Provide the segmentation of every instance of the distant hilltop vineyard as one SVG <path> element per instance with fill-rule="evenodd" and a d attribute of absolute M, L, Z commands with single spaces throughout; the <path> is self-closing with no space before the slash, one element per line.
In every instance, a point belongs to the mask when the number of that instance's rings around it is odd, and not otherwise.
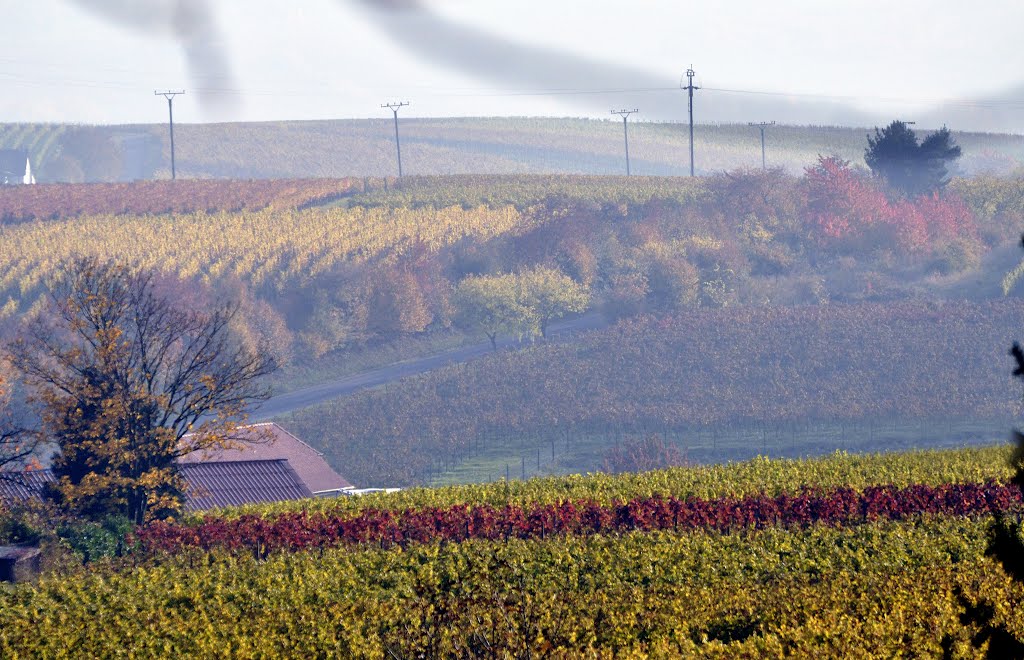
<path fill-rule="evenodd" d="M 404 173 L 421 175 L 558 173 L 575 174 L 625 174 L 620 122 L 562 118 L 402 118 L 401 127 Z M 393 127 L 390 118 L 309 121 L 203 124 L 175 124 L 177 175 L 186 178 L 283 178 L 385 176 L 396 174 Z M 168 134 L 166 124 L 91 126 L 52 124 L 0 124 L 0 149 L 26 149 L 39 182 L 111 182 L 170 178 Z M 869 127 L 772 126 L 766 134 L 766 165 L 799 173 L 820 155 L 836 155 L 861 165 Z M 689 174 L 688 133 L 683 123 L 630 122 L 630 153 L 632 174 L 664 176 Z M 698 175 L 761 165 L 760 132 L 753 126 L 729 124 L 697 126 L 695 133 L 695 164 Z M 1024 136 L 954 132 L 955 141 L 963 147 L 964 156 L 957 164 L 959 174 L 1006 173 L 1024 164 Z"/>

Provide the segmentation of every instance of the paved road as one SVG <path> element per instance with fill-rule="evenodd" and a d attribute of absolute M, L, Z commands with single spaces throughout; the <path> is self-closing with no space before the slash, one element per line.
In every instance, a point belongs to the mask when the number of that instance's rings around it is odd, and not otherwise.
<path fill-rule="evenodd" d="M 341 378 L 273 397 L 262 404 L 258 410 L 249 416 L 252 421 L 264 420 L 342 396 L 456 363 L 463 363 L 489 354 L 493 351 L 488 341 L 477 344 L 391 365 Z M 571 339 L 577 332 L 604 327 L 609 324 L 599 312 L 591 312 L 581 317 L 551 324 L 548 329 L 548 341 L 563 341 Z M 498 341 L 499 350 L 520 345 L 517 340 L 509 338 Z"/>

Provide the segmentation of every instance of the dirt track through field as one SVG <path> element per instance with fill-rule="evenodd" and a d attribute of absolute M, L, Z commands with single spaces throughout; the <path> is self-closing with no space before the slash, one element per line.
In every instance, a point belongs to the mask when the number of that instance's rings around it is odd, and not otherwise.
<path fill-rule="evenodd" d="M 249 416 L 252 421 L 265 420 L 359 391 L 393 382 L 409 376 L 423 373 L 449 365 L 467 362 L 490 354 L 492 350 L 489 341 L 398 363 L 341 378 L 273 397 L 265 402 L 258 410 Z M 548 331 L 548 341 L 568 341 L 580 332 L 603 327 L 609 324 L 599 312 L 591 312 L 581 317 L 551 324 Z M 498 340 L 498 350 L 505 350 L 523 345 L 514 338 Z"/>

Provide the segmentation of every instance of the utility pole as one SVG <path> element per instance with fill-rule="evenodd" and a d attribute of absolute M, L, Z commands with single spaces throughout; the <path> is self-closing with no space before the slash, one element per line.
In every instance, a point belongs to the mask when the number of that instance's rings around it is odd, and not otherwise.
<path fill-rule="evenodd" d="M 694 86 L 693 80 L 695 73 L 691 66 L 687 70 L 685 74 L 688 80 L 688 85 L 681 88 L 688 91 L 689 128 L 690 173 L 691 178 L 695 175 L 694 164 L 693 120 L 693 92 L 701 87 Z"/>
<path fill-rule="evenodd" d="M 766 169 L 765 144 L 765 131 L 766 127 L 775 125 L 775 120 L 770 122 L 761 122 L 759 123 L 749 122 L 748 125 L 760 128 L 762 159 L 762 166 L 765 171 Z"/>
<path fill-rule="evenodd" d="M 401 155 L 398 126 L 398 111 L 401 107 L 408 106 L 409 102 L 399 102 L 380 105 L 382 108 L 387 108 L 391 109 L 394 115 L 394 123 L 396 147 L 397 153 L 398 173 L 399 177 L 402 177 L 402 170 Z"/>
<path fill-rule="evenodd" d="M 636 109 L 628 110 L 622 109 L 624 110 L 612 110 L 610 114 L 616 114 L 622 116 L 624 127 L 625 149 L 627 177 L 631 174 L 630 169 L 629 150 L 628 133 L 627 120 L 629 115 L 639 111 Z"/>
<path fill-rule="evenodd" d="M 154 94 L 158 96 L 163 96 L 167 99 L 169 112 L 169 125 L 172 180 L 176 180 L 175 157 L 174 135 L 173 126 L 173 97 L 185 94 L 184 90 L 174 91 L 155 91 Z"/>

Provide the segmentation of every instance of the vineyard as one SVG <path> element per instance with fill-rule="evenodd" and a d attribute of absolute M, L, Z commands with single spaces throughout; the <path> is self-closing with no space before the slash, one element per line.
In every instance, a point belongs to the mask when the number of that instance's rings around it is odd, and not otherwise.
<path fill-rule="evenodd" d="M 607 508 L 622 502 L 652 498 L 657 494 L 664 498 L 718 500 L 763 496 L 772 498 L 810 488 L 824 491 L 848 488 L 858 492 L 885 484 L 899 489 L 916 486 L 937 487 L 947 484 L 984 484 L 989 481 L 1005 482 L 1011 475 L 1008 450 L 1003 445 L 945 450 L 922 450 L 876 454 L 837 453 L 824 457 L 797 459 L 770 459 L 762 456 L 748 461 L 673 468 L 641 473 L 574 475 L 429 488 L 413 488 L 394 493 L 235 508 L 218 514 L 219 521 L 249 514 L 265 518 L 301 512 L 348 519 L 361 515 L 364 509 L 397 513 L 408 510 L 462 508 L 477 506 L 530 508 L 559 505 L 568 501 L 588 501 Z M 202 519 L 194 518 L 189 524 L 199 523 Z"/>
<path fill-rule="evenodd" d="M 681 206 L 706 200 L 709 192 L 706 182 L 701 179 L 679 177 L 561 175 L 457 175 L 444 177 L 432 176 L 409 176 L 398 179 L 369 180 L 369 185 L 352 196 L 351 204 L 367 206 L 395 206 L 444 208 L 452 206 L 471 208 L 481 205 L 496 207 L 511 205 L 524 212 L 539 205 L 568 206 L 577 201 L 595 208 L 611 206 L 639 206 L 656 201 Z"/>
<path fill-rule="evenodd" d="M 1024 325 L 1024 307 L 1014 300 L 996 303 L 912 303 L 700 311 L 672 318 L 632 320 L 589 334 L 572 343 L 540 346 L 452 367 L 298 413 L 283 423 L 299 436 L 309 438 L 336 464 L 361 483 L 420 484 L 451 465 L 489 454 L 518 464 L 519 453 L 568 451 L 596 435 L 608 446 L 624 435 L 656 433 L 675 439 L 683 448 L 716 427 L 740 424 L 766 430 L 818 421 L 853 424 L 866 419 L 1010 419 L 1020 408 L 1011 384 L 1005 352 Z M 599 469 L 593 462 L 567 466 L 574 472 Z M 746 449 L 748 457 L 763 449 L 756 440 Z M 592 444 L 584 444 L 585 453 L 600 455 Z M 722 456 L 700 456 L 704 460 L 721 460 Z"/>
<path fill-rule="evenodd" d="M 250 210 L 256 211 L 271 207 L 279 209 L 291 209 L 328 202 L 362 188 L 363 181 L 354 179 L 330 180 L 292 180 L 280 179 L 263 181 L 229 180 L 197 180 L 94 184 L 60 184 L 0 187 L 0 222 L 61 219 L 92 215 L 148 215 Z"/>
<path fill-rule="evenodd" d="M 634 657 L 838 657 L 891 655 L 973 657 L 983 650 L 971 645 L 975 630 L 960 621 L 965 605 L 987 599 L 999 603 L 994 622 L 1020 638 L 1024 629 L 1019 607 L 1024 593 L 985 552 L 988 512 L 1020 512 L 1021 492 L 1007 483 L 1007 448 L 835 457 L 814 461 L 766 461 L 615 477 L 593 477 L 480 486 L 483 504 L 465 488 L 411 491 L 361 502 L 321 500 L 291 512 L 271 507 L 139 528 L 134 552 L 125 557 L 83 566 L 69 562 L 30 585 L 0 588 L 0 653 L 7 657 L 58 655 L 69 648 L 91 656 L 167 654 L 197 656 L 228 652 L 234 657 L 333 655 L 374 658 L 463 656 Z"/>
<path fill-rule="evenodd" d="M 665 498 L 659 495 L 606 506 L 590 501 L 567 501 L 552 505 L 517 506 L 460 505 L 444 508 L 427 507 L 398 513 L 368 509 L 353 517 L 298 514 L 282 514 L 270 519 L 259 516 L 243 516 L 230 520 L 214 518 L 195 526 L 154 521 L 136 535 L 142 552 L 180 553 L 188 549 L 248 551 L 260 556 L 283 551 L 294 552 L 348 545 L 402 546 L 432 541 L 459 542 L 473 540 L 545 539 L 549 536 L 611 534 L 638 531 L 724 531 L 772 526 L 803 527 L 811 525 L 848 526 L 883 520 L 900 520 L 921 514 L 965 516 L 979 515 L 992 511 L 1008 511 L 1024 502 L 1019 488 L 989 483 L 983 484 L 946 484 L 936 487 L 917 485 L 901 489 L 890 486 L 872 486 L 859 493 L 847 487 L 824 492 L 805 488 L 792 495 L 786 492 L 774 497 L 760 494 L 737 499 L 723 498 L 714 500 Z"/>
<path fill-rule="evenodd" d="M 285 209 L 318 205 L 344 198 L 350 206 L 401 208 L 495 207 L 512 206 L 523 212 L 540 205 L 585 203 L 593 207 L 640 206 L 656 201 L 681 206 L 703 203 L 714 206 L 714 185 L 706 178 L 635 176 L 549 175 L 476 175 L 373 177 L 334 179 L 272 179 L 266 180 L 220 179 L 185 179 L 177 181 L 138 181 L 130 183 L 60 184 L 0 187 L 0 221 L 60 219 L 88 215 L 154 215 L 174 213 L 255 211 L 270 207 Z M 980 176 L 953 180 L 952 187 L 986 223 L 1018 216 L 1021 211 L 1022 178 Z"/>
<path fill-rule="evenodd" d="M 0 320 L 10 327 L 44 295 L 46 281 L 76 254 L 121 259 L 160 272 L 179 295 L 197 305 L 221 297 L 240 301 L 240 329 L 246 341 L 261 341 L 297 371 L 346 362 L 354 355 L 409 339 L 406 356 L 434 345 L 468 343 L 485 335 L 462 308 L 461 282 L 499 282 L 540 267 L 575 283 L 595 313 L 619 326 L 561 345 L 534 345 L 299 414 L 285 422 L 357 482 L 394 484 L 455 483 L 602 469 L 605 455 L 632 437 L 657 435 L 693 462 L 744 459 L 760 453 L 795 456 L 844 449 L 870 449 L 990 439 L 1017 410 L 1001 362 L 1021 323 L 1017 303 L 967 302 L 996 296 L 1012 263 L 1004 257 L 1024 223 L 1024 189 L 1018 176 L 954 180 L 949 194 L 912 200 L 889 199 L 876 181 L 836 159 L 821 159 L 797 178 L 778 170 L 748 170 L 697 178 L 490 175 L 294 181 L 195 181 L 14 187 L 0 191 L 0 210 L 14 220 L 0 225 Z M 506 323 L 503 336 L 526 338 L 531 332 Z"/>
<path fill-rule="evenodd" d="M 0 186 L 0 348 L 1 368 L 24 366 L 11 339 L 44 301 L 50 282 L 83 254 L 151 270 L 154 296 L 198 312 L 224 301 L 228 351 L 272 357 L 284 367 L 270 388 L 311 388 L 273 400 L 292 413 L 276 418 L 359 487 L 402 487 L 400 492 L 304 499 L 157 518 L 136 527 L 113 502 L 85 510 L 66 500 L 0 505 L 0 545 L 27 543 L 41 547 L 42 575 L 21 584 L 0 583 L 0 657 L 341 657 L 366 658 L 979 657 L 986 639 L 963 613 L 974 604 L 1012 637 L 1024 639 L 1024 586 L 992 556 L 990 521 L 1024 519 L 1020 456 L 1002 444 L 1023 408 L 1007 350 L 1024 336 L 1020 235 L 1024 227 L 1024 136 L 956 134 L 965 154 L 947 187 L 925 194 L 901 194 L 863 168 L 865 129 L 771 126 L 763 169 L 758 131 L 746 125 L 698 126 L 697 177 L 689 177 L 683 124 L 629 123 L 633 176 L 623 176 L 621 121 L 402 118 L 403 178 L 394 177 L 392 119 L 189 125 L 175 129 L 179 180 L 168 179 L 166 127 L 0 125 L 0 148 L 28 149 L 40 186 Z M 117 445 L 135 398 L 111 396 L 73 361 L 85 380 L 60 418 L 40 409 L 43 421 L 103 415 L 96 438 Z M 0 450 L 24 442 L 15 414 L 59 398 L 5 372 Z M 299 411 L 302 397 L 382 384 Z M 146 353 L 124 371 L 159 381 Z M 217 383 L 217 364 L 196 362 L 197 383 Z M 49 434 L 70 446 L 85 437 L 76 431 Z M 102 337 L 130 344 L 102 318 Z M 76 314 L 76 298 L 59 313 Z"/>
<path fill-rule="evenodd" d="M 35 124 L 0 124 L 0 148 L 26 150 L 31 156 L 34 170 L 38 171 L 40 164 L 52 160 L 59 149 L 61 137 L 67 130 L 67 126 L 59 125 Z"/>
<path fill-rule="evenodd" d="M 129 260 L 181 280 L 180 289 L 245 300 L 247 330 L 304 363 L 410 337 L 430 335 L 449 342 L 456 312 L 451 294 L 466 275 L 514 273 L 539 266 L 557 269 L 588 289 L 592 305 L 612 319 L 642 313 L 677 314 L 698 306 L 791 305 L 934 297 L 934 275 L 957 277 L 983 269 L 988 251 L 1015 239 L 1024 218 L 1024 190 L 1016 178 L 982 177 L 954 182 L 952 196 L 890 203 L 876 184 L 847 166 L 831 174 L 820 163 L 799 178 L 777 171 L 742 171 L 702 178 L 550 176 L 475 176 L 283 181 L 195 181 L 10 187 L 0 191 L 0 242 L 0 319 L 9 320 L 36 304 L 45 281 L 73 254 Z M 1013 264 L 999 262 L 978 277 L 980 297 L 999 295 L 999 282 Z M 853 203 L 852 217 L 841 223 L 818 208 Z"/>
<path fill-rule="evenodd" d="M 342 265 L 398 256 L 415 248 L 435 251 L 470 235 L 481 241 L 508 231 L 525 222 L 514 208 L 418 210 L 356 207 L 352 209 L 318 207 L 305 210 L 271 208 L 236 213 L 203 211 L 161 216 L 100 215 L 41 223 L 26 223 L 0 226 L 0 241 L 6 248 L 0 256 L 0 299 L 7 298 L 7 313 L 29 306 L 41 293 L 41 285 L 56 266 L 74 255 L 93 255 L 103 258 L 127 259 L 143 267 L 184 278 L 218 283 L 227 278 L 239 278 L 256 291 L 286 291 Z"/>

